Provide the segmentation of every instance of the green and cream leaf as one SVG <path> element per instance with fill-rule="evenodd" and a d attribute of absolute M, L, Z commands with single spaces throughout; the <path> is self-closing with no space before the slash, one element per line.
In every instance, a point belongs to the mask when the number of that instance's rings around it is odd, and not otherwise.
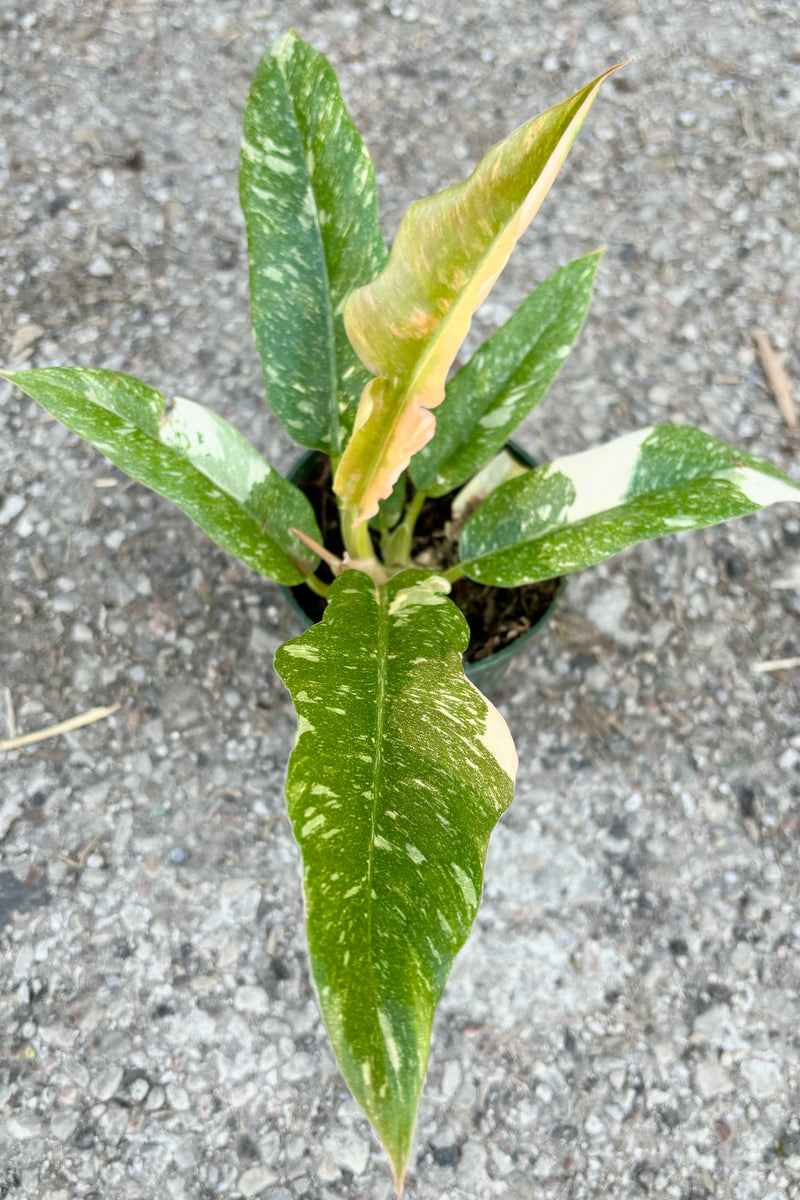
<path fill-rule="evenodd" d="M 346 570 L 333 584 L 323 621 L 277 651 L 276 668 L 292 694 L 298 716 L 297 737 L 288 767 L 287 794 L 290 816 L 302 851 L 311 967 L 323 1016 L 345 1079 L 383 1141 L 398 1181 L 402 1180 L 427 1065 L 432 1017 L 454 959 L 476 916 L 489 833 L 512 798 L 517 753 L 501 715 L 465 677 L 461 658 L 470 637 L 465 620 L 447 596 L 449 585 L 441 577 L 417 570 L 404 571 L 380 587 L 358 570 Z"/>
<path fill-rule="evenodd" d="M 319 561 L 289 528 L 298 528 L 318 542 L 322 538 L 309 502 L 299 489 L 276 472 L 238 431 L 211 410 L 177 396 L 167 413 L 166 396 L 135 378 L 108 370 L 75 368 L 47 368 L 0 373 L 23 390 L 69 428 L 93 444 L 127 474 L 175 503 L 219 545 L 266 577 L 287 585 L 300 583 Z"/>
<path fill-rule="evenodd" d="M 335 73 L 324 57 L 292 33 L 286 34 L 261 58 L 246 102 L 240 173 L 240 196 L 248 234 L 253 335 L 262 361 L 268 401 L 292 437 L 303 445 L 336 454 L 350 431 L 361 392 L 370 377 L 350 345 L 343 324 L 344 300 L 352 290 L 374 278 L 386 261 L 386 248 L 379 228 L 373 163 L 344 107 Z"/>
<path fill-rule="evenodd" d="M 536 288 L 505 323 L 482 346 L 446 386 L 444 400 L 437 410 L 435 436 L 411 459 L 410 474 L 416 487 L 432 497 L 443 496 L 473 476 L 502 448 L 522 419 L 539 403 L 566 358 L 584 322 L 590 301 L 595 273 L 603 251 L 595 251 L 561 268 Z"/>
<path fill-rule="evenodd" d="M 679 531 L 704 527 L 757 511 L 767 505 L 788 500 L 800 501 L 800 488 L 766 460 L 734 448 L 690 426 L 664 425 L 636 431 L 603 446 L 553 461 L 497 488 L 463 526 L 459 545 L 462 571 L 479 582 L 509 588 L 571 572 L 603 560 L 636 543 Z"/>

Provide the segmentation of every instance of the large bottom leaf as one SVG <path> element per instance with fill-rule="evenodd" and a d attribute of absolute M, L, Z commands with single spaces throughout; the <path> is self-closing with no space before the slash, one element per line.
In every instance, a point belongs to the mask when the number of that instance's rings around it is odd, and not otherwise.
<path fill-rule="evenodd" d="M 465 940 L 477 913 L 489 834 L 512 797 L 517 758 L 508 729 L 499 713 L 465 677 L 461 657 L 469 639 L 466 622 L 446 595 L 447 581 L 420 570 L 405 571 L 381 587 L 357 570 L 347 570 L 333 585 L 323 621 L 277 650 L 276 669 L 291 691 L 298 714 L 297 740 L 290 759 L 287 784 L 289 812 L 303 856 L 309 949 L 321 1010 L 345 1078 L 381 1138 L 401 1186 L 427 1064 L 433 1015 L 455 956 Z"/>

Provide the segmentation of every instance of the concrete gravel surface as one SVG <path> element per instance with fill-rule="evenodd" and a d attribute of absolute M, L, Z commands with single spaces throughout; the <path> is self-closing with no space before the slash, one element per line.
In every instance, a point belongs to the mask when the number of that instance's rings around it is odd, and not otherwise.
<path fill-rule="evenodd" d="M 595 303 L 574 355 L 519 438 L 540 459 L 581 449 L 646 423 L 685 420 L 764 455 L 800 479 L 799 437 L 784 426 L 754 355 L 750 330 L 765 328 L 790 377 L 799 378 L 800 28 L 795 0 L 641 0 L 449 3 L 223 0 L 211 6 L 147 0 L 2 0 L 0 21 L 0 361 L 11 366 L 73 363 L 118 368 L 222 411 L 282 469 L 294 451 L 266 407 L 248 325 L 245 239 L 235 191 L 242 103 L 260 51 L 290 24 L 330 58 L 376 163 L 387 237 L 412 199 L 460 179 L 494 140 L 622 57 L 635 60 L 605 88 L 554 190 L 473 329 L 476 346 L 539 280 L 565 261 L 605 243 Z M 305 956 L 298 856 L 283 809 L 282 783 L 295 717 L 270 664 L 275 646 L 298 630 L 277 589 L 223 554 L 176 510 L 133 483 L 8 385 L 0 388 L 0 739 L 121 701 L 115 716 L 0 758 L 0 1197 L 43 1200 L 386 1199 L 393 1193 L 383 1153 L 339 1076 L 315 1006 Z M 739 523 L 640 547 L 573 579 L 560 615 L 509 674 L 500 702 L 521 749 L 518 795 L 492 842 L 482 910 L 438 1013 L 408 1185 L 409 1197 L 776 1199 L 800 1195 L 800 1057 L 797 944 L 800 933 L 800 670 L 753 672 L 753 664 L 800 654 L 800 510 L 785 505 Z"/>

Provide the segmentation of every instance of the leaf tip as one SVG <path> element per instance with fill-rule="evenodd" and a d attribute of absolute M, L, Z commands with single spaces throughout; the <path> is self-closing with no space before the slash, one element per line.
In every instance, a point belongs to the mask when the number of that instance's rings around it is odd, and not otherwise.
<path fill-rule="evenodd" d="M 403 1163 L 401 1170 L 397 1171 L 394 1166 L 394 1162 L 390 1159 L 394 1181 L 397 1200 L 402 1200 L 406 1168 L 406 1162 Z"/>

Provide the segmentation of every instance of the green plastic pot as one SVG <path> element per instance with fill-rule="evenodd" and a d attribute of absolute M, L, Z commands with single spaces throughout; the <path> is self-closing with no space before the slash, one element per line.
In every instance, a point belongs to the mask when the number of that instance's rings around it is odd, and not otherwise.
<path fill-rule="evenodd" d="M 466 677 L 485 694 L 491 696 L 497 692 L 512 660 L 524 653 L 531 640 L 539 633 L 554 614 L 563 595 L 566 580 L 562 577 L 558 582 L 557 590 L 550 604 L 538 619 L 526 632 L 498 651 L 478 661 L 465 663 Z M 288 473 L 287 478 L 293 482 L 300 484 L 308 477 L 310 467 L 317 457 L 318 451 L 309 450 L 298 459 Z M 289 605 L 297 614 L 304 628 L 310 627 L 314 622 L 299 603 L 291 589 L 281 587 Z M 504 447 L 526 466 L 532 468 L 539 465 L 530 455 L 513 441 L 509 441 Z"/>

